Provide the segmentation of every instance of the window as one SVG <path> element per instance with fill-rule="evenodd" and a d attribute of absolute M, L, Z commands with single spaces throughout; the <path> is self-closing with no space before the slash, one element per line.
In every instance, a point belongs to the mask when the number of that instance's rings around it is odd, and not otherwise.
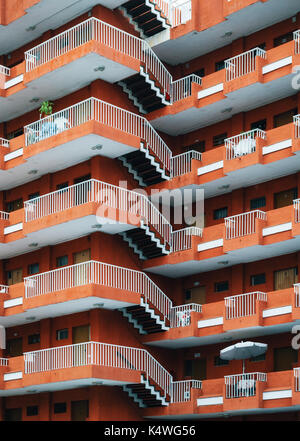
<path fill-rule="evenodd" d="M 17 129 L 11 132 L 7 133 L 6 138 L 8 140 L 14 139 L 15 138 L 19 136 L 22 136 L 24 132 L 23 133 L 23 128 L 18 128 L 20 129 Z"/>
<path fill-rule="evenodd" d="M 26 411 L 26 415 L 29 416 L 33 416 L 38 415 L 38 406 L 27 406 Z"/>
<path fill-rule="evenodd" d="M 215 70 L 216 72 L 221 70 L 225 68 L 225 59 L 220 61 L 219 61 L 215 63 Z"/>
<path fill-rule="evenodd" d="M 251 286 L 253 286 L 266 283 L 266 277 L 265 273 L 261 273 L 261 274 L 252 275 L 250 278 L 250 282 Z"/>
<path fill-rule="evenodd" d="M 33 344 L 40 343 L 40 334 L 32 334 L 34 335 L 29 335 L 28 338 L 28 344 Z"/>
<path fill-rule="evenodd" d="M 54 403 L 54 413 L 57 414 L 62 413 L 66 413 L 67 409 L 67 405 L 66 402 L 62 402 L 60 403 Z"/>
<path fill-rule="evenodd" d="M 213 215 L 214 220 L 221 219 L 225 218 L 228 214 L 228 207 L 224 207 L 222 208 L 221 208 L 214 210 Z"/>
<path fill-rule="evenodd" d="M 279 127 L 284 125 L 289 124 L 293 122 L 293 116 L 297 115 L 299 109 L 295 108 L 282 113 L 275 115 L 273 120 L 273 124 L 274 128 Z"/>
<path fill-rule="evenodd" d="M 254 357 L 251 357 L 250 360 L 251 362 L 255 362 L 264 361 L 266 359 L 266 355 L 265 353 Z"/>
<path fill-rule="evenodd" d="M 293 40 L 293 32 L 288 32 L 290 33 L 287 33 L 275 38 L 273 41 L 274 47 L 277 47 L 288 42 Z"/>
<path fill-rule="evenodd" d="M 184 151 L 186 152 L 192 150 L 194 150 L 203 153 L 205 150 L 205 141 L 199 141 L 197 140 L 196 142 L 190 145 L 184 147 Z"/>
<path fill-rule="evenodd" d="M 39 192 L 35 192 L 35 193 L 30 194 L 28 199 L 31 200 L 39 197 L 40 195 L 40 193 Z"/>
<path fill-rule="evenodd" d="M 266 130 L 267 124 L 267 120 L 265 119 L 263 119 L 252 123 L 251 126 L 251 130 L 259 129 L 264 130 Z"/>
<path fill-rule="evenodd" d="M 67 183 L 69 182 L 64 182 L 62 183 L 57 185 L 56 188 L 57 190 L 61 190 L 67 188 L 69 184 Z"/>
<path fill-rule="evenodd" d="M 39 263 L 35 263 L 28 265 L 28 274 L 31 275 L 39 273 Z"/>
<path fill-rule="evenodd" d="M 221 292 L 229 290 L 229 282 L 227 281 L 223 281 L 221 282 L 216 282 L 214 287 L 214 291 L 217 292 Z"/>
<path fill-rule="evenodd" d="M 250 203 L 250 208 L 251 210 L 258 209 L 262 207 L 266 206 L 266 197 L 264 196 L 257 198 L 251 200 Z"/>
<path fill-rule="evenodd" d="M 214 365 L 217 366 L 222 366 L 227 365 L 229 364 L 229 360 L 225 360 L 223 359 L 219 356 L 215 356 L 214 359 Z"/>
<path fill-rule="evenodd" d="M 23 200 L 24 199 L 20 198 L 19 199 L 9 202 L 6 203 L 6 212 L 8 212 L 9 213 L 17 210 L 23 208 Z"/>
<path fill-rule="evenodd" d="M 205 68 L 202 68 L 194 72 L 194 75 L 196 75 L 202 78 L 205 76 Z"/>
<path fill-rule="evenodd" d="M 227 133 L 224 133 L 217 135 L 213 137 L 213 146 L 219 146 L 224 144 L 225 142 L 226 137 L 227 139 Z"/>
<path fill-rule="evenodd" d="M 63 340 L 68 338 L 68 329 L 60 329 L 62 330 L 57 330 L 56 333 L 56 340 Z"/>
<path fill-rule="evenodd" d="M 65 256 L 59 256 L 56 260 L 56 266 L 59 267 L 65 266 L 68 265 L 68 255 L 63 255 Z"/>

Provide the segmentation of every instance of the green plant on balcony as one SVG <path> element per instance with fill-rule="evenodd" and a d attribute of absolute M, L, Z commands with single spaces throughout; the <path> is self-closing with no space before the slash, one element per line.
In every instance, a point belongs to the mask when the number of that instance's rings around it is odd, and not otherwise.
<path fill-rule="evenodd" d="M 40 118 L 42 118 L 44 116 L 51 115 L 53 110 L 53 103 L 49 101 L 44 101 L 41 105 L 41 106 L 39 110 L 40 114 Z"/>

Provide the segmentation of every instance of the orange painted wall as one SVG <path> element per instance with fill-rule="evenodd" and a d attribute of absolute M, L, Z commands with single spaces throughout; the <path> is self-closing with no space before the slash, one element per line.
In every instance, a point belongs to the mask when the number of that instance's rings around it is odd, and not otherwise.
<path fill-rule="evenodd" d="M 94 386 L 92 387 L 46 393 L 17 397 L 8 397 L 2 399 L 2 405 L 3 411 L 7 409 L 22 408 L 22 421 L 71 421 L 71 401 L 89 400 L 89 421 L 137 421 L 142 420 L 141 412 L 139 408 L 133 401 L 129 400 L 127 394 L 123 392 L 120 387 Z M 66 403 L 66 413 L 54 413 L 54 403 Z M 38 416 L 26 416 L 26 408 L 29 406 L 38 406 Z"/>

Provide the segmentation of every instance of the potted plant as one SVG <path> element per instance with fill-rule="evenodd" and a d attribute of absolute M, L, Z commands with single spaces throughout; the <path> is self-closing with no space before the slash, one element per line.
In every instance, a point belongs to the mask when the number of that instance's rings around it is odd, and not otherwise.
<path fill-rule="evenodd" d="M 43 101 L 39 110 L 40 114 L 40 120 L 43 116 L 44 117 L 48 115 L 51 115 L 53 110 L 53 103 L 49 101 Z"/>

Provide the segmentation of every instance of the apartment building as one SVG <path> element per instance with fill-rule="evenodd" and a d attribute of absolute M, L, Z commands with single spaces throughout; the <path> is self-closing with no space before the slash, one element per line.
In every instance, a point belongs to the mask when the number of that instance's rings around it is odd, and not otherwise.
<path fill-rule="evenodd" d="M 300 362 L 297 332 L 300 322 L 300 74 L 300 6 L 298 0 L 86 0 L 28 0 L 23 2 L 3 0 L 0 9 L 0 323 L 3 340 L 0 352 L 0 421 L 216 421 L 300 420 Z M 244 359 L 223 359 L 221 351 L 242 341 L 267 344 L 266 352 Z M 185 193 L 193 194 L 189 206 L 193 216 L 186 217 Z M 203 197 L 203 214 L 196 210 Z M 170 194 L 183 196 L 173 201 Z"/>

